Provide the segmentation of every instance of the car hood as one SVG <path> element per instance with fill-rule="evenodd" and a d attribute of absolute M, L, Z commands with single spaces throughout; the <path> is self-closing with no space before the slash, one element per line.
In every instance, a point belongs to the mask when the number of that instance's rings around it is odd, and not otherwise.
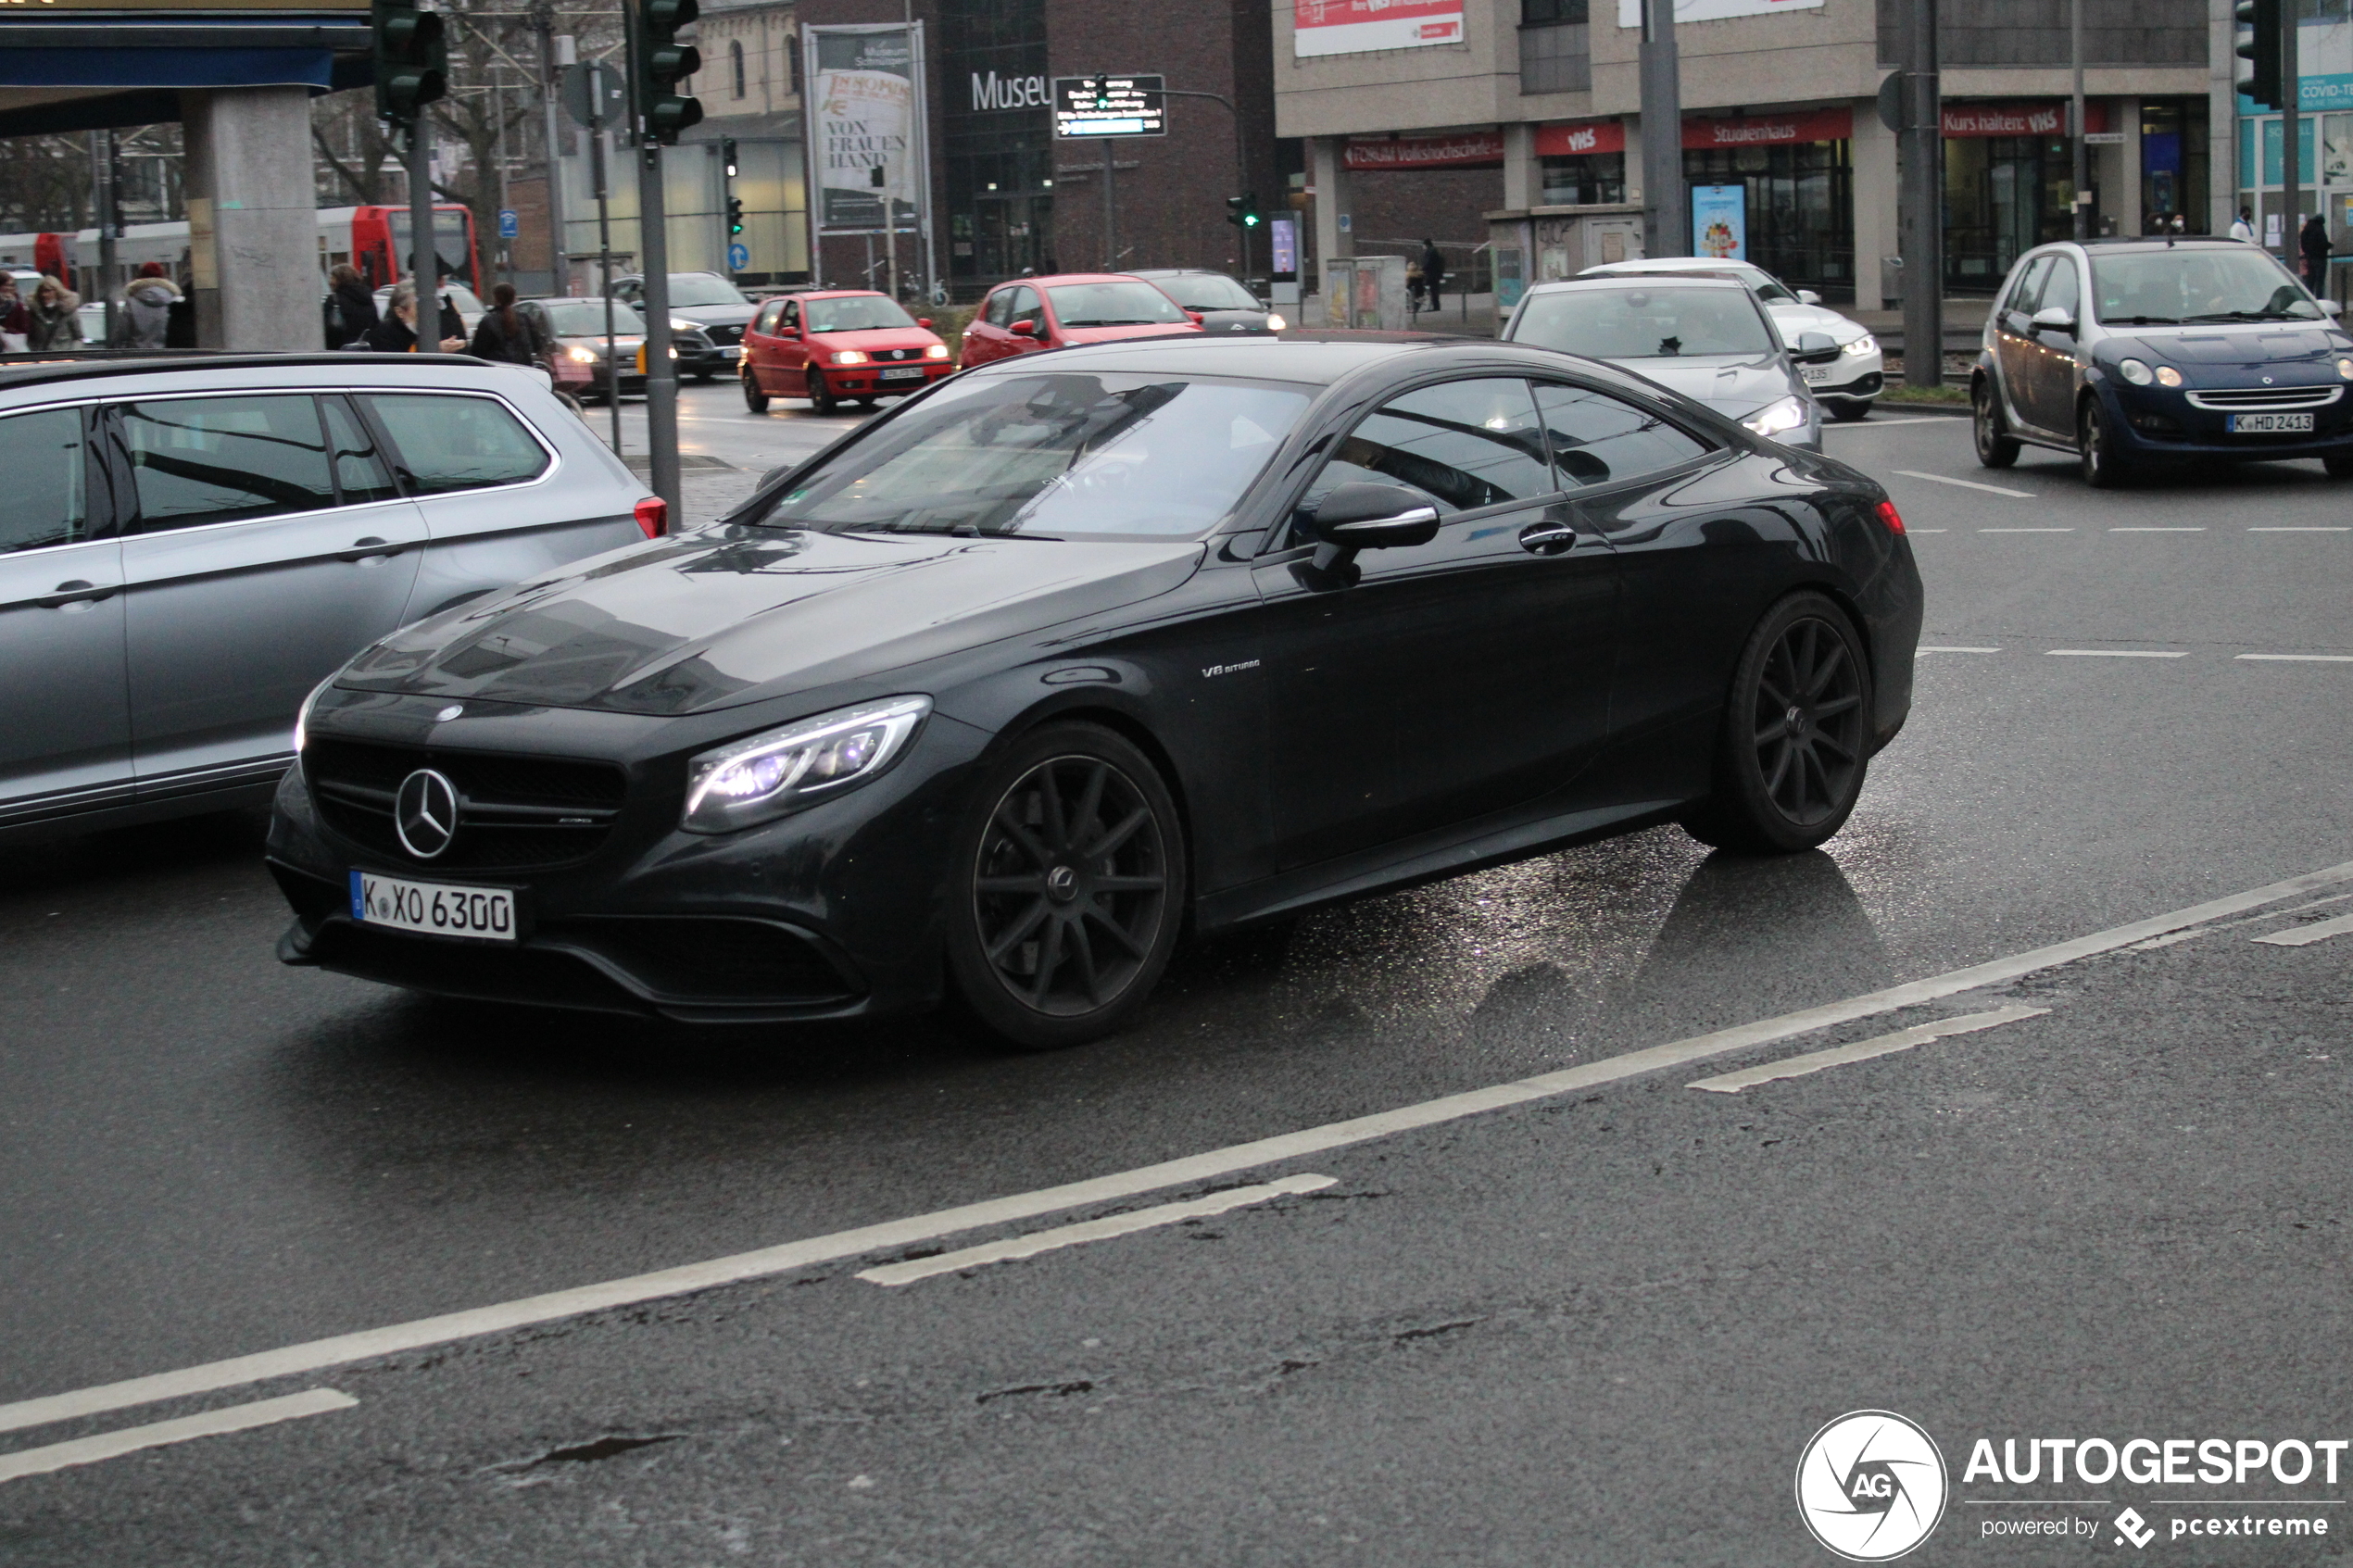
<path fill-rule="evenodd" d="M 1701 402 L 1730 418 L 1742 419 L 1781 397 L 1798 391 L 1779 356 L 1765 357 L 1719 355 L 1613 361 L 1628 370 Z"/>
<path fill-rule="evenodd" d="M 758 306 L 720 305 L 715 306 L 671 307 L 669 313 L 673 317 L 690 320 L 706 326 L 748 323 L 758 315 Z"/>
<path fill-rule="evenodd" d="M 1196 571 L 1205 548 L 1198 540 L 1098 544 L 1026 539 L 845 535 L 723 525 L 595 558 L 409 627 L 363 654 L 335 682 L 347 688 L 666 716 L 724 708 L 870 676 L 1134 603 L 1175 589 Z"/>
<path fill-rule="evenodd" d="M 2140 329 L 2132 335 L 2109 338 L 2102 346 L 2122 356 L 2139 357 L 2221 371 L 2296 361 L 2320 362 L 2352 346 L 2344 333 L 2314 326 L 2251 326 L 2228 329 L 2201 325 L 2176 330 Z"/>
<path fill-rule="evenodd" d="M 1063 340 L 1070 343 L 1097 343 L 1162 336 L 1198 333 L 1202 330 L 1189 321 L 1182 323 L 1155 323 L 1114 327 L 1078 328 L 1065 327 L 1060 330 Z"/>
<path fill-rule="evenodd" d="M 1784 302 L 1773 302 L 1767 305 L 1768 311 L 1786 341 L 1793 344 L 1798 334 L 1805 332 L 1822 332 L 1842 343 L 1852 339 L 1863 331 L 1859 323 L 1827 307 Z"/>

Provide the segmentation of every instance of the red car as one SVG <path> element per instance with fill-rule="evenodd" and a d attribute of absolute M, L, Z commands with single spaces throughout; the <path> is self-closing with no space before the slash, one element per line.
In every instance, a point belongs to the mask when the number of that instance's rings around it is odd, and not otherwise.
<path fill-rule="evenodd" d="M 961 361 L 963 369 L 1017 354 L 1087 343 L 1202 332 L 1201 322 L 1151 283 L 1128 275 L 1074 273 L 1011 281 L 990 291 L 964 333 Z"/>
<path fill-rule="evenodd" d="M 815 414 L 832 414 L 839 401 L 857 400 L 871 407 L 878 396 L 916 391 L 954 372 L 944 341 L 930 330 L 930 320 L 915 320 L 887 295 L 866 290 L 826 290 L 798 293 L 768 300 L 745 332 L 739 376 L 747 407 L 754 413 L 764 413 L 772 396 L 808 397 Z"/>

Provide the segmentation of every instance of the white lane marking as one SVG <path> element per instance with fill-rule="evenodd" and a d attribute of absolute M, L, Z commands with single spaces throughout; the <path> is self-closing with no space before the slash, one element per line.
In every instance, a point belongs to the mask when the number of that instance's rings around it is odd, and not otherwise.
<path fill-rule="evenodd" d="M 1907 534 L 1943 533 L 1950 531 L 1945 528 L 1919 528 L 1907 526 L 1906 531 Z"/>
<path fill-rule="evenodd" d="M 2353 525 L 2322 525 L 2312 526 L 2292 525 L 2257 525 L 2248 527 L 2247 532 L 2272 533 L 2334 533 L 2353 532 Z"/>
<path fill-rule="evenodd" d="M 1942 653 L 1991 654 L 2001 652 L 2001 648 L 1993 646 L 1923 646 L 1916 648 L 1916 654 Z"/>
<path fill-rule="evenodd" d="M 2058 527 L 1984 527 L 1975 530 L 1981 533 L 2057 533 L 2075 531 L 2071 526 Z"/>
<path fill-rule="evenodd" d="M 2109 527 L 2107 531 L 2111 533 L 2123 532 L 2175 533 L 2208 531 L 2204 525 L 2189 526 L 2161 525 L 2118 525 Z"/>
<path fill-rule="evenodd" d="M 1842 421 L 1825 425 L 1825 431 L 1853 431 L 1859 432 L 1923 423 L 1948 424 L 1957 422 L 1958 416 L 1917 416 L 1903 418 L 1882 418 L 1875 416 L 1868 421 L 1845 422 Z"/>
<path fill-rule="evenodd" d="M 333 1389 L 319 1388 L 294 1395 L 207 1411 L 194 1415 L 43 1447 L 0 1454 L 0 1483 L 103 1461 L 151 1448 L 241 1431 L 356 1406 L 359 1400 Z"/>
<path fill-rule="evenodd" d="M 899 1251 L 942 1236 L 1198 1183 L 1673 1068 L 2054 969 L 2171 932 L 2231 916 L 2353 880 L 2353 860 L 2146 919 L 1889 988 L 1550 1073 L 1081 1181 L 867 1225 L 751 1251 L 0 1405 L 0 1433 L 334 1367 L 700 1291 L 873 1253 Z"/>
<path fill-rule="evenodd" d="M 1032 1257 L 1044 1252 L 1221 1213 L 1290 1195 L 1315 1191 L 1335 1185 L 1337 1179 L 1327 1175 L 1306 1174 L 1281 1178 L 1275 1182 L 1212 1194 L 1202 1198 L 1153 1207 L 979 1245 L 935 1256 L 864 1270 L 854 1277 L 882 1286 L 900 1286 L 942 1273 Z"/>
<path fill-rule="evenodd" d="M 2186 657 L 2186 652 L 2151 650 L 2055 648 L 2046 650 L 2046 656 L 2055 657 L 2133 658 L 2145 659 L 2178 659 Z"/>
<path fill-rule="evenodd" d="M 1847 1045 L 1799 1055 L 1727 1074 L 1698 1080 L 1686 1085 L 1692 1089 L 1730 1094 L 1764 1083 L 1806 1075 L 1834 1067 L 1906 1050 L 1936 1039 L 1983 1030 L 2048 1013 L 2049 1008 L 2008 1006 L 1991 1011 L 1946 1018 Z"/>
<path fill-rule="evenodd" d="M 1903 476 L 2016 498 L 2035 499 L 2041 498 L 2037 493 L 2026 492 L 1921 471 L 1898 470 L 1893 471 Z"/>
<path fill-rule="evenodd" d="M 2338 894 L 2240 919 L 2220 922 L 2195 928 L 2179 931 L 2133 945 L 2131 951 L 2154 950 L 2217 933 L 2250 924 L 2260 923 L 2323 906 L 2343 902 L 2353 894 Z"/>
<path fill-rule="evenodd" d="M 2271 654 L 2248 653 L 2234 656 L 2238 660 L 2256 661 L 2334 662 L 2353 662 L 2353 655 L 2303 654 Z"/>
<path fill-rule="evenodd" d="M 2253 938 L 2257 942 L 2285 947 L 2302 947 L 2332 938 L 2353 931 L 2353 915 L 2344 915 L 2329 920 Z"/>

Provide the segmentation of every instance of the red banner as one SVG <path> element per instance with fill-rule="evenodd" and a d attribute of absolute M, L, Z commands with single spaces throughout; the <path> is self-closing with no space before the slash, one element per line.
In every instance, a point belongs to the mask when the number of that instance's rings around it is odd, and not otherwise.
<path fill-rule="evenodd" d="M 1787 115 L 1756 115 L 1732 119 L 1685 119 L 1682 142 L 1684 148 L 1722 148 L 1846 140 L 1852 136 L 1852 113 L 1845 107 L 1797 111 Z"/>
<path fill-rule="evenodd" d="M 1476 132 L 1449 136 L 1418 136 L 1370 139 L 1352 139 L 1345 149 L 1344 167 L 1352 170 L 1494 167 L 1502 164 L 1504 149 L 1503 136 L 1498 132 Z"/>
<path fill-rule="evenodd" d="M 2064 100 L 1996 103 L 1945 103 L 1943 107 L 1943 136 L 1949 138 L 1981 138 L 2023 136 L 2063 137 L 2067 134 L 2068 105 Z M 2086 130 L 2100 133 L 2109 128 L 2107 101 L 2089 97 L 2085 101 Z"/>
<path fill-rule="evenodd" d="M 1586 154 L 1624 152 L 1626 145 L 1625 121 L 1612 119 L 1587 122 L 1538 125 L 1533 133 L 1533 151 L 1541 157 Z"/>

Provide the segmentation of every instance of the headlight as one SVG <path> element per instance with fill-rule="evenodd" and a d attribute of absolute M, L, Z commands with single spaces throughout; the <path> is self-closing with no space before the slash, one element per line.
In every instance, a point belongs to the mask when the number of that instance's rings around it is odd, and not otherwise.
<path fill-rule="evenodd" d="M 2168 365 L 2159 365 L 2156 370 L 2156 377 L 2158 383 L 2169 388 L 2177 388 L 2183 386 L 2184 379 L 2179 370 Z"/>
<path fill-rule="evenodd" d="M 309 712 L 319 697 L 333 684 L 332 675 L 313 688 L 299 707 L 292 735 L 292 750 L 298 758 L 307 745 L 307 724 Z"/>
<path fill-rule="evenodd" d="M 1866 333 L 1843 345 L 1842 352 L 1846 355 L 1861 356 L 1877 352 L 1879 346 L 1871 334 Z"/>
<path fill-rule="evenodd" d="M 2340 358 L 2336 362 L 2336 369 L 2341 378 L 2353 382 L 2353 358 Z"/>
<path fill-rule="evenodd" d="M 1806 405 L 1793 395 L 1778 400 L 1743 420 L 1743 425 L 1758 435 L 1770 437 L 1804 426 L 1808 419 Z"/>
<path fill-rule="evenodd" d="M 864 352 L 852 349 L 835 351 L 831 357 L 832 363 L 838 365 L 852 365 L 868 363 L 870 356 Z"/>
<path fill-rule="evenodd" d="M 690 320 L 673 319 L 669 322 L 672 332 L 691 333 L 700 331 L 700 324 Z"/>
<path fill-rule="evenodd" d="M 585 364 L 594 363 L 599 357 L 595 351 L 587 347 L 576 345 L 567 350 L 567 358 L 575 362 Z"/>
<path fill-rule="evenodd" d="M 1277 313 L 1269 312 L 1266 319 L 1266 325 L 1269 331 L 1277 332 L 1287 330 L 1288 324 L 1285 319 Z"/>
<path fill-rule="evenodd" d="M 839 791 L 877 773 L 897 755 L 933 704 L 927 696 L 907 696 L 815 716 L 694 756 L 688 764 L 688 794 L 681 825 L 687 831 L 720 834 L 769 821 L 815 798 Z"/>
<path fill-rule="evenodd" d="M 944 345 L 935 344 L 925 347 L 925 358 L 928 359 L 948 359 L 949 352 Z"/>
<path fill-rule="evenodd" d="M 2136 385 L 2146 385 L 2151 383 L 2154 378 L 2151 369 L 2147 364 L 2136 358 L 2126 358 L 2119 362 L 2119 373 L 2128 382 Z"/>

